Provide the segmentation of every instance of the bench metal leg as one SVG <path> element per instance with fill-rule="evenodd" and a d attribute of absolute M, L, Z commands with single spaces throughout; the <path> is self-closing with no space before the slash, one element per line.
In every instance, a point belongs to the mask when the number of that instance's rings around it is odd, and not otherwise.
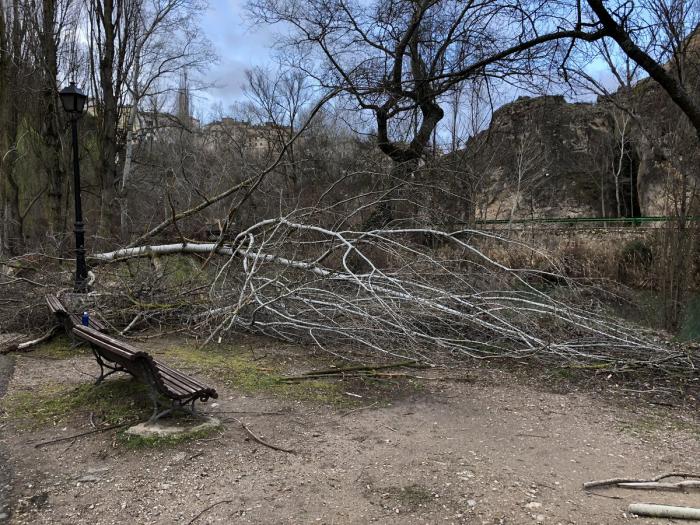
<path fill-rule="evenodd" d="M 154 388 L 152 391 L 151 397 L 154 404 L 154 410 L 149 422 L 154 423 L 160 418 L 173 413 L 177 410 L 181 410 L 194 416 L 198 416 L 198 413 L 195 407 L 196 398 L 190 401 L 180 402 L 182 401 L 173 400 L 170 407 L 158 413 L 159 404 L 158 403 L 158 395 Z"/>
<path fill-rule="evenodd" d="M 97 362 L 100 367 L 100 375 L 96 381 L 94 385 L 99 385 L 105 378 L 114 373 L 119 372 L 125 371 L 124 368 L 118 365 L 114 366 L 109 365 L 103 360 L 99 354 L 95 349 L 91 347 L 92 350 Z M 111 370 L 105 374 L 105 369 Z"/>
<path fill-rule="evenodd" d="M 150 423 L 155 423 L 160 418 L 170 414 L 173 412 L 173 408 L 169 408 L 167 409 L 162 411 L 158 413 L 157 410 L 158 409 L 154 410 L 154 414 L 152 416 L 149 420 Z"/>

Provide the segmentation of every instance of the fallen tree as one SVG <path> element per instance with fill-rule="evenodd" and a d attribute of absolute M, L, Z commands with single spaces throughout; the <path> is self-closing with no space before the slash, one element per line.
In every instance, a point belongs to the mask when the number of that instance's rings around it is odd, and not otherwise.
<path fill-rule="evenodd" d="M 233 330 L 248 330 L 288 341 L 312 343 L 343 358 L 347 349 L 359 347 L 380 354 L 431 362 L 457 357 L 488 358 L 532 358 L 557 365 L 586 366 L 617 372 L 644 368 L 685 373 L 700 365 L 698 356 L 644 336 L 638 329 L 602 313 L 587 295 L 588 286 L 565 276 L 554 259 L 517 241 L 470 229 L 448 232 L 427 228 L 381 229 L 368 231 L 334 230 L 299 221 L 290 216 L 260 221 L 241 232 L 232 243 L 184 243 L 134 247 L 93 255 L 92 262 L 101 264 L 133 258 L 187 253 L 216 254 L 222 257 L 209 284 L 206 299 L 182 310 L 182 321 L 199 330 L 206 328 L 211 339 Z M 547 270 L 509 267 L 487 254 L 486 245 L 530 250 Z"/>

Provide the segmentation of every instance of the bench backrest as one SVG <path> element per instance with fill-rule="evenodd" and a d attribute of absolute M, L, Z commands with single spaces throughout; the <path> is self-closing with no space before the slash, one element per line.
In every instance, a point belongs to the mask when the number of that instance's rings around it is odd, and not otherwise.
<path fill-rule="evenodd" d="M 56 295 L 47 295 L 46 299 L 50 312 L 56 316 L 61 322 L 68 333 L 70 333 L 72 327 L 82 325 L 82 321 L 81 316 L 73 312 L 68 311 L 65 306 Z M 105 331 L 105 325 L 94 318 L 90 318 L 90 326 L 100 331 Z"/>
<path fill-rule="evenodd" d="M 91 344 L 94 352 L 106 360 L 119 365 L 136 377 L 154 387 L 163 394 L 169 397 L 179 399 L 191 399 L 197 397 L 204 401 L 211 397 L 215 398 L 219 396 L 214 389 L 206 386 L 195 379 L 154 360 L 151 355 L 127 343 L 113 338 L 90 327 L 78 325 L 71 329 L 75 337 Z"/>
<path fill-rule="evenodd" d="M 72 328 L 72 333 L 78 338 L 91 344 L 95 350 L 105 359 L 109 361 L 120 365 L 126 369 L 131 373 L 146 382 L 151 383 L 162 384 L 162 380 L 158 376 L 156 365 L 152 357 L 147 353 L 138 349 L 127 343 L 119 341 L 92 328 L 81 325 L 77 325 Z"/>

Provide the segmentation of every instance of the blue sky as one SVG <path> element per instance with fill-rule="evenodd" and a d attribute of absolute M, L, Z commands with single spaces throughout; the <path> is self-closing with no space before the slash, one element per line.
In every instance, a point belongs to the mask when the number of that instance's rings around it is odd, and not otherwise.
<path fill-rule="evenodd" d="M 268 65 L 271 61 L 272 53 L 271 48 L 275 40 L 275 30 L 267 26 L 251 27 L 249 22 L 245 18 L 245 0 L 210 0 L 209 8 L 202 20 L 202 31 L 212 42 L 219 57 L 219 63 L 212 65 L 204 77 L 206 83 L 215 83 L 216 87 L 207 90 L 207 93 L 196 96 L 194 101 L 196 113 L 208 115 L 216 103 L 221 102 L 225 112 L 234 102 L 243 100 L 242 87 L 245 77 L 245 70 L 257 65 Z"/>
<path fill-rule="evenodd" d="M 242 89 L 245 82 L 245 71 L 255 66 L 274 66 L 272 47 L 276 40 L 276 33 L 283 28 L 263 25 L 255 27 L 246 17 L 245 6 L 246 0 L 210 0 L 208 9 L 202 18 L 202 30 L 212 43 L 219 60 L 208 69 L 203 78 L 204 83 L 215 85 L 205 91 L 197 92 L 194 97 L 194 115 L 207 121 L 216 118 L 215 108 L 220 104 L 224 114 L 231 114 L 232 104 L 246 100 Z M 612 77 L 602 62 L 594 62 L 588 70 L 592 75 L 607 84 L 611 84 Z M 515 99 L 518 93 L 511 93 L 506 102 Z M 583 95 L 582 100 L 592 100 L 590 96 Z"/>

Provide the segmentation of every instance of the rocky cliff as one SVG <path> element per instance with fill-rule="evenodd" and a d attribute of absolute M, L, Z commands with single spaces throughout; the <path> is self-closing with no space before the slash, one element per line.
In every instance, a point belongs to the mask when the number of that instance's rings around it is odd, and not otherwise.
<path fill-rule="evenodd" d="M 469 179 L 475 218 L 492 219 L 595 216 L 607 217 L 669 214 L 678 201 L 678 192 L 685 176 L 688 189 L 697 181 L 699 168 L 697 136 L 687 121 L 663 90 L 653 81 L 645 78 L 629 92 L 619 92 L 611 97 L 591 103 L 569 103 L 562 96 L 523 97 L 496 110 L 488 129 L 469 140 L 465 149 L 447 157 L 443 162 Z M 685 79 L 700 79 L 700 60 L 685 63 Z M 697 82 L 689 80 L 690 89 L 697 89 Z"/>

